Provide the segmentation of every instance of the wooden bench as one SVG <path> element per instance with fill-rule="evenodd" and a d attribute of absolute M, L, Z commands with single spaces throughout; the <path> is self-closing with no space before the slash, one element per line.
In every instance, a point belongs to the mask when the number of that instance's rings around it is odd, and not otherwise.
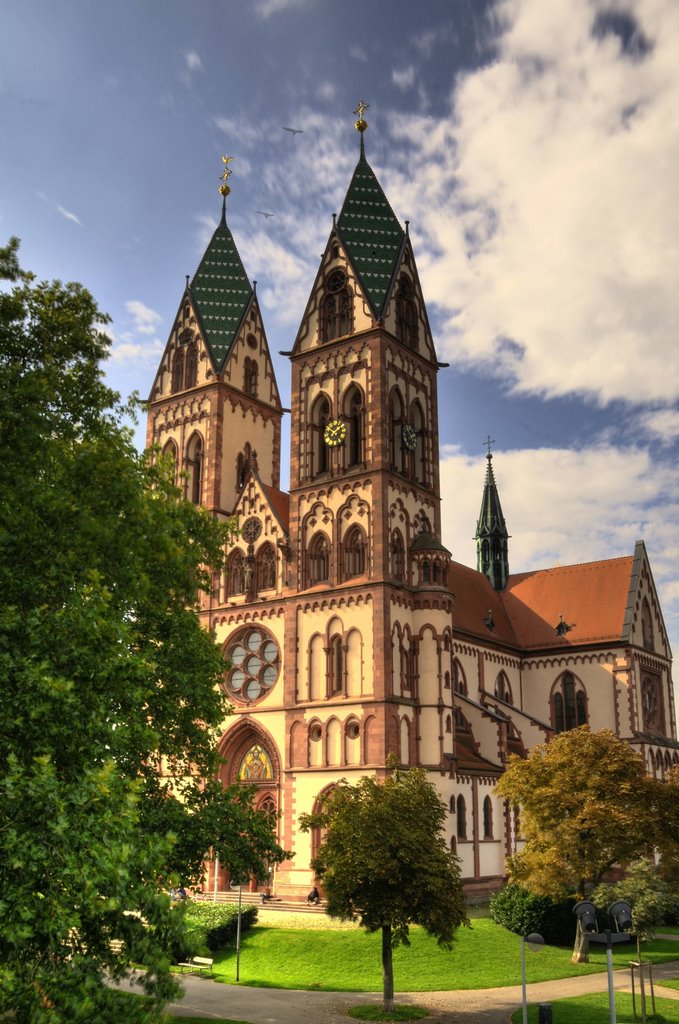
<path fill-rule="evenodd" d="M 212 974 L 213 968 L 213 959 L 205 957 L 195 956 L 194 957 L 190 957 L 188 961 L 179 963 L 180 973 L 183 973 L 185 969 L 190 971 L 205 972 Z"/>

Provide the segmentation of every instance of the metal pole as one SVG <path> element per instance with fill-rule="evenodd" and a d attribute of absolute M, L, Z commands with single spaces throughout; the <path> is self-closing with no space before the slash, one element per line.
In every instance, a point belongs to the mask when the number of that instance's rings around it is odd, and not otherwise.
<path fill-rule="evenodd" d="M 608 985 L 610 1015 L 610 1024 L 616 1024 L 615 1000 L 614 987 L 612 949 L 611 930 L 606 930 L 607 945 L 606 943 L 607 953 Z"/>
<path fill-rule="evenodd" d="M 237 924 L 236 951 L 236 981 L 239 982 L 239 968 L 240 952 L 241 930 L 241 919 L 242 897 L 242 883 L 239 887 L 238 913 Z"/>
<path fill-rule="evenodd" d="M 213 901 L 216 902 L 217 900 L 218 883 L 219 867 L 219 857 L 220 856 L 216 855 L 214 863 L 214 876 L 213 897 Z"/>
<path fill-rule="evenodd" d="M 528 1020 L 527 1015 L 526 973 L 525 968 L 525 938 L 521 937 L 521 965 L 522 987 L 522 1012 L 523 1024 L 527 1024 Z"/>

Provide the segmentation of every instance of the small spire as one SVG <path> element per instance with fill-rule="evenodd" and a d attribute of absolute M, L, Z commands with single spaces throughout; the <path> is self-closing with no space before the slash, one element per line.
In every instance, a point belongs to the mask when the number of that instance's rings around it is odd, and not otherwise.
<path fill-rule="evenodd" d="M 358 114 L 358 118 L 355 124 L 355 128 L 360 134 L 360 146 L 361 156 L 365 156 L 364 143 L 364 134 L 367 129 L 368 125 L 363 116 L 365 111 L 369 108 L 369 104 L 365 103 L 362 98 L 361 98 L 357 107 L 354 111 L 354 114 Z"/>

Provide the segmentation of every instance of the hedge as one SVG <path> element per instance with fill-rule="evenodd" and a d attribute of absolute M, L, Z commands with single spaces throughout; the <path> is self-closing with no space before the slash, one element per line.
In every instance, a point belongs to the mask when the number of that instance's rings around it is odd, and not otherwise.
<path fill-rule="evenodd" d="M 548 945 L 572 945 L 575 939 L 576 919 L 573 913 L 574 900 L 556 901 L 547 896 L 537 895 L 515 883 L 509 883 L 501 890 L 492 896 L 490 902 L 490 917 L 497 923 L 511 931 L 524 936 L 534 932 L 540 934 Z"/>
<path fill-rule="evenodd" d="M 188 901 L 176 907 L 176 912 L 183 914 L 183 936 L 169 953 L 175 961 L 184 960 L 191 956 L 207 954 L 217 952 L 236 940 L 238 915 L 237 905 Z M 258 908 L 249 904 L 241 907 L 241 932 L 245 932 L 257 922 Z"/>

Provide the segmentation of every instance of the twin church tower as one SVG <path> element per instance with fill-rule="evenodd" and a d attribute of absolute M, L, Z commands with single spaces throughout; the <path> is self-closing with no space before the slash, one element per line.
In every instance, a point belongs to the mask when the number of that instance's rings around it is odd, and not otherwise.
<path fill-rule="evenodd" d="M 492 792 L 510 751 L 520 753 L 558 731 L 597 718 L 585 671 L 573 672 L 567 655 L 578 646 L 574 626 L 560 636 L 552 622 L 547 627 L 556 658 L 534 657 L 535 622 L 522 635 L 512 617 L 506 531 L 489 456 L 477 533 L 478 570 L 455 563 L 441 541 L 437 385 L 438 363 L 409 235 L 400 224 L 364 154 L 365 104 L 357 110 L 361 152 L 340 213 L 333 223 L 290 356 L 292 380 L 290 491 L 280 490 L 282 406 L 257 295 L 248 278 L 226 219 L 229 167 L 225 157 L 222 216 L 193 278 L 187 285 L 149 397 L 147 442 L 173 458 L 186 497 L 219 518 L 236 516 L 240 533 L 200 612 L 225 652 L 224 687 L 235 710 L 222 727 L 223 782 L 255 785 L 257 807 L 277 812 L 280 844 L 296 853 L 267 883 L 280 896 L 302 897 L 312 882 L 310 863 L 318 837 L 298 832 L 298 815 L 316 809 L 339 779 L 384 774 L 390 754 L 403 766 L 423 765 L 450 809 L 449 840 L 460 856 L 468 888 L 491 888 L 503 874 L 505 857 L 520 839 L 513 813 Z M 649 568 L 639 595 L 639 616 L 645 599 L 649 627 L 664 645 L 653 670 L 663 712 L 657 734 L 675 735 L 668 649 Z M 607 689 L 632 681 L 613 661 L 619 656 L 598 653 L 588 664 Z M 648 566 L 642 543 L 616 578 L 619 587 Z M 228 888 L 228 875 L 211 864 L 205 881 L 210 890 Z M 530 607 L 535 595 L 516 596 L 512 610 Z M 604 645 L 626 644 L 620 630 L 613 632 Z M 622 728 L 635 732 L 632 705 Z"/>

